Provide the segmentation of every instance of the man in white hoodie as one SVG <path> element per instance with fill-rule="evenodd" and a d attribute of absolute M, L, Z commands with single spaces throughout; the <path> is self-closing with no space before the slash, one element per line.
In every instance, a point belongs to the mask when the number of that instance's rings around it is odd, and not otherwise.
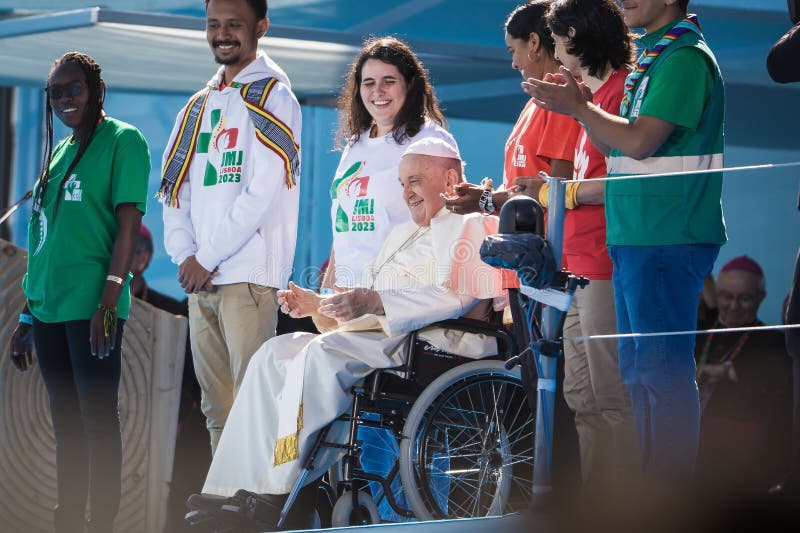
<path fill-rule="evenodd" d="M 158 196 L 164 204 L 165 248 L 179 268 L 178 280 L 189 295 L 189 313 L 192 351 L 203 398 L 202 405 L 214 452 L 250 358 L 263 342 L 274 335 L 277 318 L 276 289 L 286 286 L 292 268 L 298 217 L 299 142 L 301 131 L 301 111 L 285 72 L 265 54 L 257 50 L 257 41 L 269 29 L 266 0 L 206 0 L 207 39 L 217 62 L 222 65 L 206 87 L 193 96 L 178 115 L 163 160 L 163 177 Z"/>

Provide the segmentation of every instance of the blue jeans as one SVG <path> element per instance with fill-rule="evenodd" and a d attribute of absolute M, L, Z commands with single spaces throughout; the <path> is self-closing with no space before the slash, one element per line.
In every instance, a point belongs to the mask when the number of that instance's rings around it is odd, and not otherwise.
<path fill-rule="evenodd" d="M 648 482 L 679 484 L 690 482 L 699 442 L 699 399 L 695 376 L 694 335 L 677 335 L 619 339 L 619 360 L 622 377 L 630 392 L 642 460 L 644 479 Z M 699 244 L 693 245 L 639 246 L 613 246 L 608 249 L 614 266 L 613 281 L 619 334 L 679 331 L 690 331 L 696 328 L 698 303 L 704 277 L 709 274 L 720 249 L 720 245 Z"/>

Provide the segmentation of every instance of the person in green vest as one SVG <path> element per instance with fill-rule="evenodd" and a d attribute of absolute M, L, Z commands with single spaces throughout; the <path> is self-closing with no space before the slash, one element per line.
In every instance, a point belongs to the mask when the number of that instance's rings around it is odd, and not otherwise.
<path fill-rule="evenodd" d="M 640 41 L 644 50 L 625 85 L 625 91 L 618 115 L 602 110 L 586 99 L 588 90 L 565 69 L 547 79 L 523 82 L 527 91 L 542 107 L 573 116 L 584 125 L 593 143 L 608 152 L 608 176 L 670 173 L 723 168 L 724 87 L 718 64 L 704 40 L 696 16 L 687 14 L 688 0 L 631 0 L 622 3 L 626 24 L 646 30 Z M 614 269 L 613 280 L 619 333 L 694 331 L 697 317 L 697 303 L 704 277 L 710 272 L 726 235 L 720 199 L 722 180 L 721 172 L 611 181 L 605 187 L 607 242 Z M 645 481 L 673 486 L 688 482 L 692 475 L 699 438 L 699 404 L 693 355 L 694 334 L 619 339 L 620 372 L 631 394 Z"/>
<path fill-rule="evenodd" d="M 105 115 L 103 108 L 105 89 L 100 67 L 89 55 L 71 51 L 55 61 L 46 85 L 46 109 L 47 143 L 43 168 L 34 188 L 27 271 L 22 284 L 27 299 L 12 337 L 10 358 L 18 370 L 27 371 L 33 363 L 33 345 L 49 399 L 56 445 L 57 499 L 54 520 L 56 533 L 83 532 L 88 497 L 91 511 L 90 531 L 111 532 L 120 501 L 122 451 L 118 405 L 123 327 L 130 311 L 130 268 L 146 204 L 150 157 L 146 140 L 135 127 Z M 73 132 L 53 148 L 53 114 Z"/>

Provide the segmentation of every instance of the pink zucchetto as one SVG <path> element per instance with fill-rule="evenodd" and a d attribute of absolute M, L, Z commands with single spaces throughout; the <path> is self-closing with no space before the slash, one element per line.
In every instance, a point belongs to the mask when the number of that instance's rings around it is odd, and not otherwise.
<path fill-rule="evenodd" d="M 763 270 L 757 262 L 751 258 L 745 255 L 743 255 L 732 259 L 725 264 L 720 271 L 720 273 L 733 270 L 747 272 L 762 277 L 764 276 Z"/>

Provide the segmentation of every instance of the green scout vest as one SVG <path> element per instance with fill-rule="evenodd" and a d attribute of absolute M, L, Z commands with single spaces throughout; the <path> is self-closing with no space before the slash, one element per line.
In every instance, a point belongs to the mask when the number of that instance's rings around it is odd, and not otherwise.
<path fill-rule="evenodd" d="M 611 181 L 606 183 L 605 194 L 608 245 L 667 245 L 713 243 L 720 244 L 727 241 L 721 205 L 722 173 L 709 173 L 696 175 Z M 637 161 L 613 149 L 609 156 L 609 176 L 648 174 L 722 168 L 724 145 L 723 131 L 724 113 L 724 88 L 721 74 L 714 55 L 700 36 L 691 32 L 683 35 L 662 51 L 634 88 L 634 98 L 625 117 L 632 121 L 636 119 L 643 100 L 647 97 L 647 84 L 659 74 L 659 64 L 677 50 L 684 47 L 693 47 L 702 52 L 713 72 L 713 88 L 696 130 L 677 127 L 663 145 L 649 158 Z"/>

